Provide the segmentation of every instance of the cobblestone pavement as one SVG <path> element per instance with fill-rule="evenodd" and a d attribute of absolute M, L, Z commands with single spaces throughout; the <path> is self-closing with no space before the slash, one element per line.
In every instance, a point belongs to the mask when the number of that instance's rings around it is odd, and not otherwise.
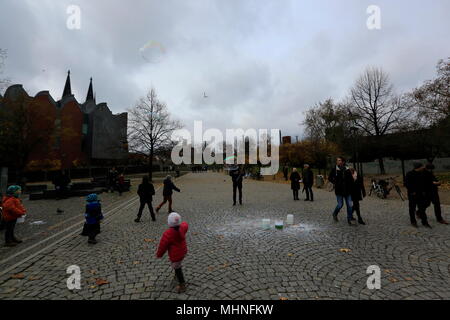
<path fill-rule="evenodd" d="M 187 174 L 176 182 L 183 192 L 174 194 L 174 207 L 191 226 L 187 236 L 189 252 L 184 262 L 183 270 L 188 284 L 186 294 L 175 294 L 173 272 L 166 256 L 159 260 L 154 258 L 159 239 L 166 226 L 166 208 L 161 209 L 156 222 L 151 222 L 148 211 L 144 212 L 143 223 L 133 223 L 138 207 L 137 201 L 132 202 L 105 219 L 97 246 L 88 245 L 87 239 L 76 234 L 59 241 L 53 246 L 35 253 L 30 258 L 6 273 L 0 268 L 0 299 L 257 299 L 450 299 L 450 227 L 438 224 L 428 211 L 434 229 L 415 229 L 409 225 L 406 202 L 368 198 L 361 203 L 367 226 L 348 226 L 342 210 L 338 224 L 332 221 L 331 212 L 335 205 L 334 194 L 323 190 L 315 190 L 315 202 L 293 201 L 288 185 L 244 180 L 244 205 L 232 207 L 230 178 L 220 173 Z M 71 291 L 67 289 L 66 281 L 69 276 L 65 271 L 69 265 L 79 265 L 82 273 L 82 289 Z M 375 264 L 381 268 L 381 290 L 367 289 L 367 267 Z M 274 219 L 285 219 L 287 214 L 295 214 L 295 225 L 277 231 L 273 226 Z M 272 218 L 272 228 L 264 231 L 261 226 L 262 218 Z M 162 197 L 160 189 L 153 204 L 157 205 Z M 449 219 L 449 206 L 443 206 L 444 215 Z M 23 279 L 12 279 L 12 275 L 20 273 Z M 98 279 L 106 280 L 107 284 L 95 283 Z"/>

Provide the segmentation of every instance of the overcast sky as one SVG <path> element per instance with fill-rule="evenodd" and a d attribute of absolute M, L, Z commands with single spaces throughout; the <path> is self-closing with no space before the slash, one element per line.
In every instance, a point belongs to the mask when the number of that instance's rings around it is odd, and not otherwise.
<path fill-rule="evenodd" d="M 0 0 L 0 48 L 7 49 L 9 54 L 4 72 L 13 82 L 22 84 L 30 95 L 48 89 L 55 99 L 61 98 L 67 70 L 71 69 L 72 89 L 79 102 L 84 102 L 91 75 L 93 79 L 98 102 L 106 102 L 114 113 L 122 112 L 133 105 L 153 85 L 161 100 L 166 102 L 173 116 L 182 121 L 188 129 L 192 129 L 194 120 L 203 120 L 205 128 L 279 128 L 283 134 L 301 135 L 303 131 L 299 124 L 303 119 L 303 111 L 321 100 L 331 97 L 337 100 L 345 96 L 359 74 L 368 66 L 379 66 L 389 73 L 395 88 L 400 92 L 406 91 L 434 77 L 437 60 L 450 56 L 450 0 L 421 1 L 341 0 L 328 1 L 272 0 L 131 0 Z M 381 8 L 381 30 L 369 30 L 365 24 L 369 16 L 365 11 L 370 4 Z M 67 29 L 68 5 L 78 5 L 81 10 L 81 30 Z"/>

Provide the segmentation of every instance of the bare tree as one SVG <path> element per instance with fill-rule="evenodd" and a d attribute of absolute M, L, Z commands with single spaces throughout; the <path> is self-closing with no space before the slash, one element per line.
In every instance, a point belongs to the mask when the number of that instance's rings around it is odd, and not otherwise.
<path fill-rule="evenodd" d="M 358 78 L 354 86 L 351 90 L 348 102 L 349 117 L 352 121 L 354 126 L 359 129 L 366 135 L 371 136 L 380 137 L 404 128 L 404 124 L 408 122 L 406 119 L 411 115 L 406 112 L 407 110 L 403 101 L 403 97 L 399 96 L 394 93 L 392 85 L 387 74 L 381 68 L 367 68 L 363 74 Z M 379 157 L 380 173 L 385 174 L 383 158 Z"/>
<path fill-rule="evenodd" d="M 173 131 L 182 128 L 180 122 L 171 119 L 166 104 L 158 100 L 155 89 L 151 88 L 145 97 L 140 98 L 136 106 L 128 110 L 129 114 L 128 138 L 130 151 L 148 156 L 149 174 L 149 178 L 152 179 L 153 163 L 155 155 L 164 150 L 172 143 L 170 137 Z"/>
<path fill-rule="evenodd" d="M 3 72 L 3 70 L 6 58 L 7 58 L 7 52 L 5 49 L 1 49 L 0 47 L 0 76 Z M 10 83 L 10 79 L 8 78 L 2 78 L 0 77 L 0 95 L 8 87 Z"/>

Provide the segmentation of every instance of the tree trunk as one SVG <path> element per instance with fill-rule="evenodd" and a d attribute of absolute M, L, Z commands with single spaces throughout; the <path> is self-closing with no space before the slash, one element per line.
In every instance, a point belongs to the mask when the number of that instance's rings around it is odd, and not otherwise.
<path fill-rule="evenodd" d="M 385 173 L 385 170 L 383 158 L 381 157 L 377 160 L 379 161 L 380 173 L 382 175 L 386 174 Z"/>
<path fill-rule="evenodd" d="M 148 171 L 149 175 L 149 180 L 152 181 L 153 165 L 153 153 L 154 155 L 153 147 L 150 151 L 149 160 L 149 167 Z"/>

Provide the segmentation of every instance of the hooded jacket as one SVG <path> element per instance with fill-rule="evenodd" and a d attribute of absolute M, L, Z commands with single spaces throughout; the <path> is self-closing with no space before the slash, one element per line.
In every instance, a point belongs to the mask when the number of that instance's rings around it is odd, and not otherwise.
<path fill-rule="evenodd" d="M 171 262 L 178 262 L 184 259 L 184 258 L 187 253 L 187 248 L 185 236 L 188 230 L 188 225 L 186 222 L 182 222 L 179 227 L 172 227 L 165 231 L 160 241 L 156 256 L 160 258 L 168 251 L 169 258 Z"/>
<path fill-rule="evenodd" d="M 347 196 L 351 194 L 353 188 L 354 180 L 350 171 L 348 167 L 340 167 L 336 166 L 336 167 L 332 169 L 328 178 L 329 181 L 334 184 L 335 188 L 335 194 L 339 196 Z"/>
<path fill-rule="evenodd" d="M 26 210 L 19 199 L 13 196 L 5 196 L 3 199 L 2 203 L 3 207 L 3 212 L 2 216 L 4 221 L 9 222 L 7 221 L 12 221 L 26 214 Z"/>
<path fill-rule="evenodd" d="M 171 180 L 166 178 L 163 182 L 164 185 L 163 190 L 163 196 L 169 196 L 173 194 L 173 190 L 180 192 L 180 189 L 177 188 Z"/>

